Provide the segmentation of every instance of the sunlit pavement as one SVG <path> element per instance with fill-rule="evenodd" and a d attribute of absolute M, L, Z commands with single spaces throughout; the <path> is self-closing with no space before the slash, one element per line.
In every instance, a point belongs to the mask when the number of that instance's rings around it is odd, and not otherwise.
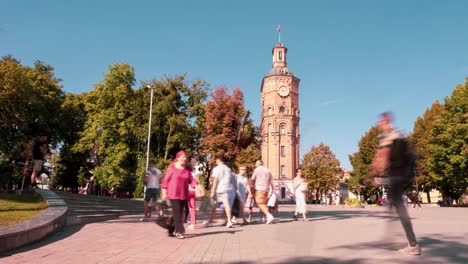
<path fill-rule="evenodd" d="M 468 208 L 451 208 L 425 207 L 421 209 L 408 208 L 412 219 L 415 232 L 423 250 L 423 256 L 406 256 L 396 250 L 406 245 L 406 240 L 400 223 L 384 208 L 373 207 L 360 209 L 309 205 L 309 222 L 291 221 L 293 206 L 280 206 L 280 212 L 274 224 L 256 224 L 239 226 L 229 229 L 221 225 L 205 228 L 200 226 L 195 230 L 188 232 L 185 241 L 167 237 L 166 231 L 158 227 L 153 221 L 139 222 L 140 216 L 124 217 L 117 220 L 71 227 L 45 240 L 2 255 L 0 263 L 146 263 L 342 263 L 468 263 Z"/>

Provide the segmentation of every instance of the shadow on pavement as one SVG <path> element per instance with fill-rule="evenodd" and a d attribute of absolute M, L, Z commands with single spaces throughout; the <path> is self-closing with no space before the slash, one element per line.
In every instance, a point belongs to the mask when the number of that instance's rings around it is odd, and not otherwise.
<path fill-rule="evenodd" d="M 422 255 L 430 259 L 432 258 L 444 261 L 440 263 L 447 263 L 464 264 L 468 263 L 468 245 L 458 241 L 465 241 L 468 236 L 468 232 L 467 234 L 462 234 L 458 237 L 452 236 L 447 236 L 440 234 L 435 234 L 430 237 L 429 236 L 425 236 L 418 239 L 422 249 Z M 396 242 L 388 236 L 388 240 L 384 239 L 377 241 L 356 244 L 345 246 L 333 247 L 329 249 L 342 249 L 344 248 L 352 250 L 361 250 L 378 248 L 393 251 L 397 251 L 408 244 L 404 242 Z"/>
<path fill-rule="evenodd" d="M 325 211 L 319 211 L 313 210 L 315 211 L 308 211 L 307 216 L 310 220 L 341 220 L 355 218 L 369 218 L 390 219 L 394 219 L 396 218 L 395 214 L 390 211 L 376 211 L 354 210 L 347 210 Z M 274 217 L 281 219 L 281 222 L 287 222 L 284 220 L 291 220 L 293 216 L 292 212 L 280 212 Z"/>
<path fill-rule="evenodd" d="M 239 232 L 243 232 L 243 230 L 225 230 L 227 231 L 222 231 L 204 232 L 200 233 L 186 234 L 185 235 L 186 238 L 190 238 L 197 237 L 213 235 L 222 234 L 229 234 L 233 235 Z"/>
<path fill-rule="evenodd" d="M 60 231 L 37 242 L 9 251 L 0 253 L 0 258 L 14 255 L 20 253 L 39 248 L 66 238 L 74 234 L 82 229 L 83 225 L 74 225 L 76 226 L 72 226 L 66 227 Z"/>
<path fill-rule="evenodd" d="M 292 257 L 294 258 L 282 259 L 266 259 L 261 263 L 289 263 L 287 264 L 296 263 L 309 263 L 330 264 L 359 264 L 368 263 L 359 259 L 351 260 L 339 260 L 334 258 L 310 257 Z M 242 261 L 240 262 L 233 262 L 231 263 L 244 264 L 250 264 L 259 263 L 257 262 Z"/>

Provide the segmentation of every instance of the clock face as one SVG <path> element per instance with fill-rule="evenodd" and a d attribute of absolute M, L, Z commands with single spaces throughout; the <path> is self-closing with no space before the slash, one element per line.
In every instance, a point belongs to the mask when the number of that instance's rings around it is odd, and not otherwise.
<path fill-rule="evenodd" d="M 290 90 L 289 88 L 285 86 L 281 86 L 278 91 L 278 94 L 283 97 L 285 97 L 289 95 Z"/>

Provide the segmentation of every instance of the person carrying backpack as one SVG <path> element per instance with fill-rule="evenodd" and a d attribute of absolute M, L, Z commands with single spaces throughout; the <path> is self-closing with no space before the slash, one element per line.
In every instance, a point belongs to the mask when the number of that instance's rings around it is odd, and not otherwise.
<path fill-rule="evenodd" d="M 390 113 L 382 113 L 379 118 L 378 126 L 379 132 L 379 147 L 372 163 L 372 169 L 373 173 L 379 176 L 388 176 L 389 182 L 389 190 L 390 206 L 394 207 L 399 217 L 407 237 L 409 245 L 405 248 L 399 251 L 411 255 L 421 255 L 421 248 L 416 239 L 413 229 L 411 221 L 408 215 L 406 207 L 404 205 L 402 197 L 408 184 L 412 182 L 415 176 L 415 162 L 416 158 L 414 152 L 407 139 L 398 131 L 393 128 L 391 117 Z"/>

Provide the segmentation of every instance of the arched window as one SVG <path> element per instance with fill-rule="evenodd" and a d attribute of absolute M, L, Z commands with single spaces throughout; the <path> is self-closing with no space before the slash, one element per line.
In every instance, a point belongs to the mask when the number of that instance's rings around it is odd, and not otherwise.
<path fill-rule="evenodd" d="M 269 106 L 271 107 L 268 107 L 267 113 L 268 115 L 272 115 L 273 113 L 273 107 Z"/>
<path fill-rule="evenodd" d="M 284 113 L 285 111 L 285 107 L 283 106 L 282 105 L 279 109 L 280 114 L 281 113 Z"/>
<path fill-rule="evenodd" d="M 278 54 L 278 60 L 281 61 L 283 60 L 283 55 L 282 51 L 279 51 Z"/>
<path fill-rule="evenodd" d="M 280 126 L 280 133 L 281 135 L 285 135 L 286 133 L 286 129 L 284 124 Z"/>

